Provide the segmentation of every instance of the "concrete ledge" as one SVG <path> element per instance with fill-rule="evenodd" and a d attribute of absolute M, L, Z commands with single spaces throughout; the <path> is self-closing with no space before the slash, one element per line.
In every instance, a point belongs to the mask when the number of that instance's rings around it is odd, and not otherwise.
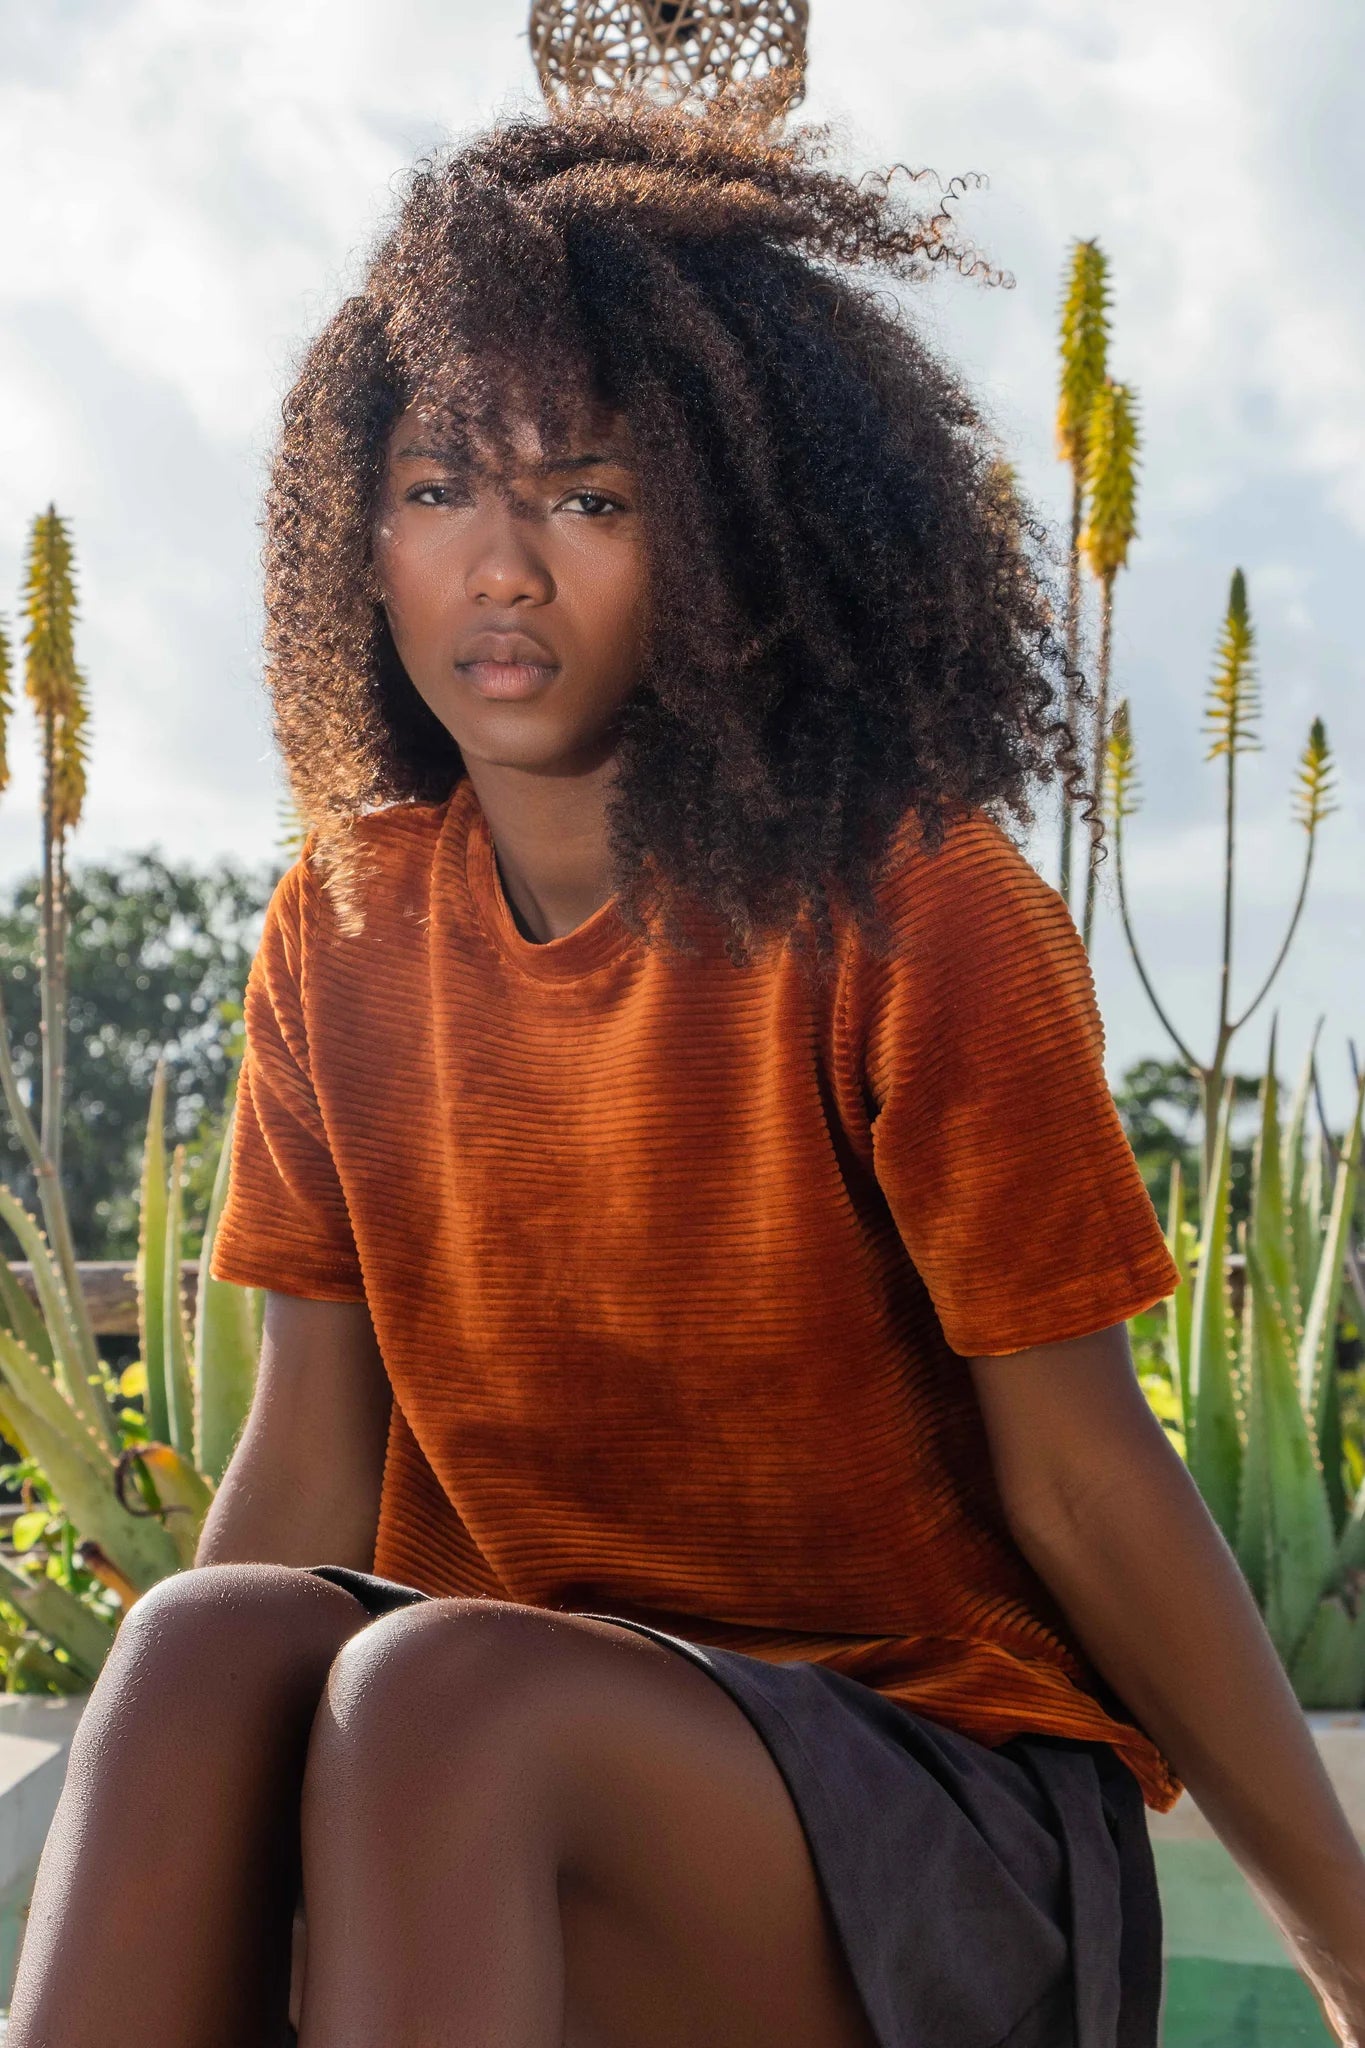
<path fill-rule="evenodd" d="M 0 1699 L 0 1895 L 32 1875 L 60 1795 L 70 1744 L 84 1704 L 83 1700 L 50 1700 L 13 1696 Z"/>

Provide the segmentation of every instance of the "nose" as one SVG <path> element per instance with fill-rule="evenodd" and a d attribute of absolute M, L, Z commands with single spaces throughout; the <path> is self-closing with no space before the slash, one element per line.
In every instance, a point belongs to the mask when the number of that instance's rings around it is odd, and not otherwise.
<path fill-rule="evenodd" d="M 470 548 L 465 575 L 466 594 L 472 602 L 503 608 L 546 604 L 555 594 L 554 582 L 529 521 L 517 516 L 516 507 L 496 498 L 482 510 L 468 533 Z"/>

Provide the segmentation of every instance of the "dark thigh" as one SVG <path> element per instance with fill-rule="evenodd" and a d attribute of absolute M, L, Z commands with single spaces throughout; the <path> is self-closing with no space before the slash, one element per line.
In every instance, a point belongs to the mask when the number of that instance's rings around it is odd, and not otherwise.
<path fill-rule="evenodd" d="M 695 2048 L 699 2043 L 834 2048 L 871 2041 L 817 1879 L 799 1817 L 770 1753 L 741 1710 L 716 1683 L 679 1654 L 649 1642 L 650 1660 L 632 1668 L 628 1713 L 578 1725 L 574 1838 L 581 1846 L 561 1885 L 566 1971 L 566 2048 Z"/>
<path fill-rule="evenodd" d="M 502 2010 L 482 1959 L 497 1953 L 509 1987 L 507 2039 L 535 2039 L 562 2014 L 564 2048 L 868 2048 L 872 2038 L 838 1944 L 792 1799 L 766 1746 L 730 1696 L 684 1656 L 611 1623 L 490 1602 L 431 1601 L 365 1628 L 338 1658 L 315 1732 L 305 1802 L 306 1889 L 310 1924 L 307 2014 L 319 2042 L 362 2007 L 368 2032 L 389 2039 L 433 2025 L 500 2027 Z M 381 1994 L 366 1990 L 401 1952 L 403 1980 Z"/>

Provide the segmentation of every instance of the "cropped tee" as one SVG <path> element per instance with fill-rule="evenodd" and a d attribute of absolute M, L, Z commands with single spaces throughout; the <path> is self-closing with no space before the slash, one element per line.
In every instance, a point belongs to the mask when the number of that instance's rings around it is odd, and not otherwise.
<path fill-rule="evenodd" d="M 394 1395 L 373 1569 L 426 1591 L 638 1618 L 697 1642 L 826 1665 L 990 1745 L 1031 1731 L 1111 1742 L 1159 1807 L 1177 1792 L 1164 1760 L 1087 1665 L 1055 1603 L 1009 1536 L 967 1362 L 1090 1333 L 1150 1307 L 1176 1276 L 1103 1077 L 1102 1035 L 1087 961 L 1064 907 L 997 827 L 975 816 L 930 853 L 907 828 L 877 892 L 892 947 L 879 958 L 848 921 L 836 924 L 836 971 L 822 980 L 790 944 L 737 967 L 708 915 L 688 913 L 695 954 L 645 944 L 607 903 L 570 935 L 537 945 L 520 934 L 502 892 L 491 833 L 466 780 L 444 805 L 388 808 L 361 822 L 363 928 L 344 931 L 305 853 L 275 891 L 251 975 L 229 1194 L 213 1261 L 218 1277 L 309 1298 L 367 1302 Z"/>

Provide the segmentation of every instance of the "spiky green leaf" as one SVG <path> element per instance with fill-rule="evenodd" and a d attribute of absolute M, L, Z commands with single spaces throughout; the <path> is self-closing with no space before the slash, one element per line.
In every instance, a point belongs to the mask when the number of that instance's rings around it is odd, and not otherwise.
<path fill-rule="evenodd" d="M 1355 1711 L 1365 1702 L 1365 1612 L 1357 1605 L 1349 1607 L 1341 1594 L 1333 1594 L 1319 1604 L 1288 1669 L 1297 1700 L 1307 1709 L 1321 1711 Z"/>
<path fill-rule="evenodd" d="M 164 1061 L 158 1061 L 152 1084 L 143 1154 L 136 1275 L 140 1345 L 147 1378 L 146 1407 L 148 1434 L 155 1441 L 169 1441 L 170 1425 L 166 1396 L 165 1291 L 167 1164 L 165 1141 L 166 1075 Z"/>
<path fill-rule="evenodd" d="M 203 1238 L 198 1277 L 195 1349 L 195 1436 L 197 1463 L 216 1482 L 220 1480 L 246 1420 L 255 1381 L 258 1347 L 250 1291 L 213 1278 L 210 1268 L 217 1229 L 228 1191 L 234 1112 L 228 1111 Z"/>
<path fill-rule="evenodd" d="M 1337 1565 L 1337 1543 L 1311 1425 L 1300 1404 L 1293 1347 L 1277 1293 L 1251 1241 L 1247 1250 L 1247 1280 L 1254 1331 L 1251 1370 L 1257 1375 L 1265 1423 L 1265 1457 L 1260 1476 L 1265 1486 L 1264 1519 L 1266 1542 L 1264 1609 L 1267 1629 L 1284 1663 L 1289 1664 L 1303 1639 L 1319 1603 L 1331 1585 Z"/>
<path fill-rule="evenodd" d="M 114 1625 L 62 1585 L 46 1577 L 33 1575 L 16 1567 L 0 1556 L 0 1596 L 21 1612 L 34 1629 L 52 1645 L 65 1651 L 82 1677 L 90 1683 L 97 1677 L 114 1641 Z"/>
<path fill-rule="evenodd" d="M 1362 1138 L 1362 1118 L 1365 1114 L 1365 1074 L 1361 1078 L 1338 1165 L 1326 1229 L 1322 1239 L 1298 1353 L 1300 1399 L 1317 1426 L 1321 1427 L 1335 1379 L 1335 1348 L 1338 1314 L 1348 1239 L 1354 1214 L 1359 1181 Z"/>
<path fill-rule="evenodd" d="M 0 1185 L 0 1218 L 15 1235 L 30 1264 L 51 1347 L 54 1371 L 68 1402 L 111 1450 L 118 1449 L 118 1430 L 102 1390 L 87 1372 L 87 1357 L 69 1299 L 42 1230 L 8 1187 Z"/>
<path fill-rule="evenodd" d="M 0 1317 L 4 1324 L 49 1371 L 54 1366 L 51 1341 L 47 1326 L 31 1298 L 14 1273 L 7 1259 L 0 1255 Z"/>
<path fill-rule="evenodd" d="M 1220 1108 L 1214 1159 L 1205 1209 L 1192 1311 L 1190 1378 L 1190 1405 L 1193 1427 L 1187 1427 L 1187 1463 L 1212 1516 L 1230 1542 L 1236 1540 L 1242 1480 L 1242 1454 L 1230 1344 L 1231 1309 L 1226 1278 L 1228 1209 L 1231 1157 L 1230 1132 L 1232 1093 L 1229 1087 Z"/>
<path fill-rule="evenodd" d="M 1267 1066 L 1260 1092 L 1260 1120 L 1253 1156 L 1251 1203 L 1251 1243 L 1263 1271 L 1275 1291 L 1279 1307 L 1296 1352 L 1299 1340 L 1301 1312 L 1298 1301 L 1288 1205 L 1283 1174 L 1284 1151 L 1279 1110 L 1279 1090 L 1276 1072 L 1276 1029 L 1272 1030 Z"/>
<path fill-rule="evenodd" d="M 1173 1378 L 1179 1394 L 1181 1425 L 1188 1446 L 1191 1429 L 1192 1406 L 1191 1401 L 1192 1373 L 1191 1364 L 1194 1290 L 1185 1209 L 1183 1178 L 1180 1162 L 1178 1158 L 1172 1163 L 1169 1198 L 1167 1241 L 1179 1278 L 1177 1288 L 1167 1301 L 1167 1338 Z"/>
<path fill-rule="evenodd" d="M 174 1544 L 155 1518 L 136 1518 L 118 1501 L 113 1461 L 67 1407 L 65 1415 L 52 1412 L 47 1396 L 63 1399 L 39 1366 L 4 1334 L 0 1332 L 0 1374 L 5 1382 L 0 1398 L 0 1424 L 37 1460 L 71 1521 L 83 1538 L 94 1542 L 133 1585 L 142 1591 L 179 1566 Z"/>
<path fill-rule="evenodd" d="M 186 1457 L 192 1457 L 194 1437 L 194 1401 L 182 1283 L 184 1150 L 178 1146 L 172 1155 L 167 1194 L 164 1277 L 165 1391 L 171 1445 Z"/>

